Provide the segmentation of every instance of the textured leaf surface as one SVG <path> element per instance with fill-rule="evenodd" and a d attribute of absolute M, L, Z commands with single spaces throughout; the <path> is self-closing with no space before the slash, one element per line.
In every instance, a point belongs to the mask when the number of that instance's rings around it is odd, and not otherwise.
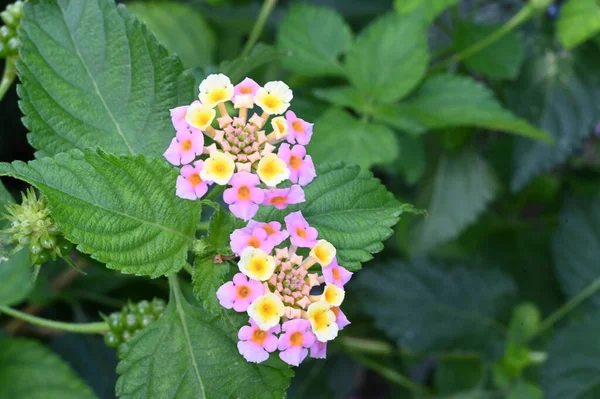
<path fill-rule="evenodd" d="M 363 168 L 369 168 L 376 164 L 392 163 L 398 156 L 398 144 L 393 132 L 385 126 L 356 119 L 347 112 L 333 107 L 325 113 L 316 123 L 313 137 L 308 147 L 308 151 L 316 164 L 331 161 L 342 161 L 354 163 Z"/>
<path fill-rule="evenodd" d="M 553 242 L 553 248 L 555 267 L 561 289 L 570 297 L 575 296 L 594 280 L 600 278 L 600 265 L 598 261 L 600 254 L 600 200 L 596 200 L 576 198 L 571 198 L 566 204 L 560 215 L 560 225 Z M 589 301 L 597 307 L 600 307 L 600 294 L 596 294 Z"/>
<path fill-rule="evenodd" d="M 397 263 L 378 266 L 361 272 L 358 276 L 359 292 L 362 292 L 361 301 L 379 328 L 397 341 L 399 345 L 417 352 L 432 352 L 448 350 L 482 350 L 505 330 L 498 321 L 512 302 L 516 289 L 511 280 L 498 271 L 460 268 L 447 268 L 438 263 L 422 259 L 411 263 Z"/>
<path fill-rule="evenodd" d="M 600 393 L 600 338 L 598 334 L 600 327 L 600 314 L 596 314 L 585 321 L 571 324 L 558 333 L 551 341 L 548 348 L 548 358 L 542 367 L 542 386 L 545 399 L 593 399 L 599 397 Z"/>
<path fill-rule="evenodd" d="M 436 129 L 452 127 L 469 126 L 491 129 L 518 134 L 530 138 L 548 141 L 552 139 L 546 132 L 531 125 L 525 120 L 517 117 L 500 105 L 488 88 L 467 77 L 448 74 L 441 74 L 432 77 L 425 81 L 415 94 L 405 101 L 396 106 L 396 112 L 409 116 L 414 120 L 418 120 L 425 128 Z"/>
<path fill-rule="evenodd" d="M 121 398 L 132 399 L 169 397 L 174 399 L 205 398 L 275 399 L 284 398 L 293 373 L 285 364 L 272 354 L 270 360 L 262 364 L 248 363 L 239 353 L 237 347 L 237 332 L 241 326 L 247 324 L 247 318 L 232 311 L 223 312 L 219 317 L 210 316 L 201 308 L 193 306 L 187 302 L 179 290 L 179 286 L 172 287 L 171 299 L 166 311 L 160 319 L 145 329 L 128 344 L 117 370 L 120 375 L 117 385 L 117 395 Z"/>
<path fill-rule="evenodd" d="M 600 32 L 600 3 L 596 0 L 569 0 L 562 6 L 557 25 L 557 33 L 560 40 L 565 47 L 571 48 L 576 46 Z"/>
<path fill-rule="evenodd" d="M 357 88 L 371 101 L 384 102 L 393 102 L 403 97 L 416 87 L 425 74 L 429 58 L 426 31 L 418 19 L 394 14 L 390 14 L 376 20 L 361 32 L 346 58 L 346 69 L 350 82 Z"/>
<path fill-rule="evenodd" d="M 169 2 L 148 3 L 135 2 L 127 4 L 127 9 L 136 15 L 157 37 L 170 51 L 176 53 L 181 59 L 186 68 L 199 67 L 204 67 L 213 63 L 216 44 L 215 35 L 202 16 L 196 9 L 184 4 Z"/>
<path fill-rule="evenodd" d="M 26 181 L 35 186 L 48 197 L 52 215 L 68 239 L 78 244 L 78 249 L 91 255 L 108 266 L 126 273 L 148 275 L 154 277 L 178 271 L 185 262 L 188 248 L 194 240 L 194 232 L 200 213 L 200 203 L 177 198 L 174 191 L 177 172 L 160 160 L 137 156 L 119 157 L 90 150 L 83 152 L 76 150 L 54 157 L 26 163 L 0 164 L 0 175 L 9 175 Z"/>
<path fill-rule="evenodd" d="M 14 399 L 92 399 L 96 397 L 90 390 L 68 366 L 65 362 L 41 344 L 33 340 L 17 339 L 0 339 L 0 397 Z"/>
<path fill-rule="evenodd" d="M 179 103 L 178 79 L 183 69 L 180 61 L 175 57 L 171 57 L 150 32 L 122 8 L 117 8 L 112 0 L 66 1 L 45 1 L 37 0 L 26 3 L 20 37 L 22 44 L 19 71 L 22 82 L 19 92 L 21 107 L 25 115 L 24 123 L 31 132 L 29 138 L 32 145 L 39 151 L 38 156 L 49 156 L 75 148 L 100 147 L 114 154 L 144 153 L 158 156 L 164 151 L 173 135 L 168 111 Z"/>
<path fill-rule="evenodd" d="M 422 8 L 427 22 L 431 22 L 440 14 L 445 10 L 457 4 L 460 0 L 395 0 L 394 5 L 397 12 L 401 14 L 407 14 L 413 12 L 419 8 Z"/>
<path fill-rule="evenodd" d="M 286 215 L 297 210 L 301 210 L 309 224 L 318 230 L 320 238 L 328 240 L 336 247 L 339 263 L 353 271 L 360 269 L 361 263 L 372 259 L 372 254 L 383 250 L 383 242 L 393 234 L 391 227 L 397 223 L 401 214 L 405 212 L 415 212 L 411 205 L 399 203 L 369 171 L 362 171 L 358 166 L 339 163 L 318 165 L 316 179 L 304 188 L 306 199 L 305 203 L 288 207 L 283 211 L 276 210 L 272 207 L 261 207 L 255 220 L 270 221 L 276 220 L 282 222 Z"/>
<path fill-rule="evenodd" d="M 483 74 L 489 77 L 497 79 L 513 79 L 517 77 L 524 60 L 524 47 L 523 42 L 516 32 L 510 32 L 500 40 L 464 60 L 465 65 L 472 70 Z M 457 52 L 463 51 L 489 35 L 500 27 L 497 25 L 483 25 L 474 23 L 467 21 L 461 21 L 458 26 L 454 34 L 454 45 Z"/>
<path fill-rule="evenodd" d="M 352 44 L 352 33 L 350 28 L 339 14 L 330 8 L 307 5 L 294 5 L 280 23 L 280 28 L 278 36 L 278 48 L 285 52 L 289 52 L 290 56 L 285 59 L 284 66 L 293 71 L 303 75 L 312 76 L 343 76 L 344 72 L 339 61 L 340 56 L 349 50 Z"/>
<path fill-rule="evenodd" d="M 550 133 L 555 140 L 553 145 L 525 140 L 518 140 L 515 145 L 511 188 L 516 191 L 521 189 L 535 177 L 566 161 L 568 157 L 578 149 L 585 138 L 591 134 L 594 125 L 600 118 L 598 110 L 600 103 L 600 57 L 595 47 L 590 47 L 589 51 L 568 56 L 548 49 L 527 62 L 521 75 L 509 89 L 507 98 L 511 109 L 534 124 L 541 127 Z"/>
<path fill-rule="evenodd" d="M 349 107 L 359 112 L 363 112 L 366 106 L 366 100 L 358 90 L 351 86 L 343 86 L 339 87 L 333 87 L 317 89 L 313 90 L 313 94 L 319 99 L 341 107 Z"/>
<path fill-rule="evenodd" d="M 485 160 L 480 157 L 477 153 L 466 151 L 456 155 L 444 155 L 440 161 L 434 178 L 431 184 L 431 198 L 426 208 L 428 212 L 428 218 L 419 221 L 415 228 L 414 233 L 415 241 L 412 247 L 413 253 L 426 251 L 438 244 L 455 237 L 469 225 L 475 221 L 497 194 L 499 186 L 495 175 Z"/>

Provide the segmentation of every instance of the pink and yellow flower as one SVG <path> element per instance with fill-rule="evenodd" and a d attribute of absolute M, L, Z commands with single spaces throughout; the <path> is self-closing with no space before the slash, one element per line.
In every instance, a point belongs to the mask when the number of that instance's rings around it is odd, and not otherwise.
<path fill-rule="evenodd" d="M 308 145 L 311 139 L 313 132 L 313 124 L 307 122 L 302 119 L 298 118 L 294 112 L 288 111 L 286 114 L 286 119 L 290 128 L 289 135 L 288 133 L 287 138 L 288 142 L 292 144 L 297 143 L 304 146 Z"/>
<path fill-rule="evenodd" d="M 275 269 L 275 262 L 272 256 L 269 255 L 260 248 L 248 247 L 242 251 L 238 265 L 240 271 L 252 279 L 260 281 L 266 281 L 271 277 Z"/>
<path fill-rule="evenodd" d="M 248 362 L 261 363 L 267 360 L 270 352 L 274 352 L 277 348 L 278 341 L 276 336 L 274 334 L 279 333 L 281 329 L 280 325 L 276 325 L 270 329 L 264 330 L 261 329 L 254 320 L 250 319 L 250 326 L 245 326 L 240 329 L 238 333 L 238 339 L 240 340 L 237 345 L 240 353 Z"/>
<path fill-rule="evenodd" d="M 163 155 L 170 163 L 176 166 L 192 163 L 198 155 L 202 154 L 204 146 L 204 138 L 201 132 L 196 131 L 192 132 L 188 130 L 178 130 L 169 147 Z"/>
<path fill-rule="evenodd" d="M 308 318 L 311 324 L 313 332 L 319 341 L 324 342 L 332 340 L 337 336 L 339 329 L 338 325 L 336 323 L 336 318 L 330 304 L 324 301 L 319 301 L 310 305 L 307 312 L 308 314 Z"/>
<path fill-rule="evenodd" d="M 323 268 L 322 270 L 325 282 L 329 284 L 334 284 L 342 288 L 352 277 L 353 273 L 338 264 L 337 260 L 338 259 L 334 257 L 332 261 L 328 266 Z"/>
<path fill-rule="evenodd" d="M 253 301 L 264 294 L 264 288 L 262 284 L 256 280 L 248 279 L 243 273 L 237 273 L 233 278 L 233 280 L 222 285 L 217 292 L 217 297 L 221 305 L 222 306 L 228 309 L 233 309 L 238 312 L 245 312 Z"/>
<path fill-rule="evenodd" d="M 263 111 L 265 113 L 269 115 L 279 115 L 284 113 L 288 108 L 293 97 L 293 94 L 288 85 L 280 81 L 273 81 L 265 84 L 264 88 L 259 88 L 255 95 L 255 102 Z"/>
<path fill-rule="evenodd" d="M 263 183 L 270 187 L 274 187 L 283 181 L 288 179 L 290 175 L 290 171 L 285 162 L 276 155 L 271 153 L 264 156 L 259 162 L 257 168 L 257 173 Z"/>
<path fill-rule="evenodd" d="M 202 81 L 199 87 L 199 98 L 202 104 L 210 106 L 214 106 L 229 100 L 233 97 L 234 92 L 234 88 L 229 78 L 223 74 L 212 74 Z"/>
<path fill-rule="evenodd" d="M 239 255 L 247 248 L 250 247 L 258 248 L 262 250 L 266 253 L 270 253 L 276 245 L 269 241 L 269 235 L 267 231 L 260 226 L 252 225 L 248 224 L 248 226 L 234 231 L 230 236 L 230 240 L 231 248 L 234 254 Z"/>
<path fill-rule="evenodd" d="M 186 165 L 180 170 L 181 175 L 178 176 L 176 188 L 176 195 L 181 198 L 190 200 L 194 200 L 203 197 L 206 193 L 208 189 L 208 185 L 212 184 L 212 182 L 203 180 L 200 176 L 203 166 L 203 161 L 199 160 L 194 163 L 194 165 Z"/>
<path fill-rule="evenodd" d="M 292 183 L 297 183 L 301 186 L 304 186 L 308 184 L 316 177 L 316 173 L 312 158 L 310 155 L 306 155 L 306 148 L 300 145 L 296 145 L 291 148 L 289 144 L 285 143 L 279 147 L 278 156 L 280 158 L 287 164 L 290 171 L 290 176 L 289 178 Z"/>
<path fill-rule="evenodd" d="M 257 176 L 249 172 L 237 172 L 229 181 L 231 188 L 225 190 L 223 198 L 225 203 L 229 204 L 229 208 L 233 214 L 237 217 L 247 221 L 256 215 L 259 205 L 264 201 L 265 197 L 264 191 L 257 187 L 260 183 Z"/>
<path fill-rule="evenodd" d="M 303 216 L 301 212 L 297 211 L 289 214 L 285 219 L 286 228 L 290 235 L 291 244 L 299 247 L 312 248 L 317 242 L 318 233 L 316 229 L 310 226 Z"/>
<path fill-rule="evenodd" d="M 251 318 L 255 320 L 258 326 L 263 330 L 267 330 L 276 326 L 284 315 L 285 309 L 284 304 L 278 296 L 272 293 L 268 293 L 254 300 L 248 308 L 248 313 Z"/>
<path fill-rule="evenodd" d="M 288 188 L 267 190 L 266 189 L 263 205 L 272 206 L 278 209 L 285 209 L 289 205 L 301 203 L 305 201 L 305 195 L 303 189 L 298 185 L 294 185 Z"/>
<path fill-rule="evenodd" d="M 310 349 L 310 356 L 311 358 L 320 359 L 324 359 L 326 358 L 327 346 L 327 342 L 321 342 L 317 340 L 315 340 L 315 342 L 311 348 Z"/>
<path fill-rule="evenodd" d="M 250 220 L 247 227 L 252 229 L 253 232 L 256 228 L 264 230 L 267 236 L 266 240 L 270 246 L 270 250 L 264 250 L 268 253 L 270 253 L 274 247 L 279 245 L 289 237 L 289 233 L 286 231 L 281 229 L 281 224 L 275 221 L 267 223 L 259 222 L 253 221 L 255 220 Z"/>
<path fill-rule="evenodd" d="M 234 99 L 238 96 L 250 96 L 252 101 L 257 92 L 260 88 L 260 85 L 251 78 L 246 77 L 243 81 L 237 84 L 234 88 Z"/>
<path fill-rule="evenodd" d="M 235 167 L 233 160 L 224 153 L 217 151 L 213 151 L 208 159 L 204 163 L 204 167 L 201 173 L 201 177 L 205 180 L 213 181 L 220 185 L 224 185 L 228 184 L 234 173 Z"/>
<path fill-rule="evenodd" d="M 310 348 L 314 345 L 315 337 L 311 330 L 311 325 L 307 320 L 301 319 L 286 321 L 282 327 L 283 333 L 279 338 L 278 349 L 280 350 L 279 357 L 285 362 L 294 366 L 298 366 L 305 359 L 308 354 L 308 348 Z"/>

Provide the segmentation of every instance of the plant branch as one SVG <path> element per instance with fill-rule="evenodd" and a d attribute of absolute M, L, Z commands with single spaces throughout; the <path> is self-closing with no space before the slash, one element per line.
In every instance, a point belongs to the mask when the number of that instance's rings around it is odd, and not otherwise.
<path fill-rule="evenodd" d="M 208 200 L 213 200 L 218 196 L 225 190 L 225 186 L 218 185 L 218 186 L 214 188 L 206 195 L 205 199 Z"/>
<path fill-rule="evenodd" d="M 11 56 L 6 58 L 4 72 L 1 80 L 0 81 L 0 102 L 8 90 L 11 86 L 16 77 L 17 71 L 16 66 L 16 62 L 19 56 Z"/>
<path fill-rule="evenodd" d="M 267 21 L 269 16 L 274 8 L 278 0 L 265 0 L 262 6 L 255 24 L 241 54 L 242 58 L 248 55 L 253 47 L 256 43 L 260 36 Z"/>
<path fill-rule="evenodd" d="M 542 321 L 535 333 L 529 338 L 530 340 L 537 336 L 541 335 L 566 316 L 582 303 L 594 294 L 600 291 L 600 277 L 598 277 L 575 296 L 572 298 Z"/>
<path fill-rule="evenodd" d="M 0 312 L 22 320 L 38 326 L 58 330 L 77 333 L 100 334 L 108 330 L 108 325 L 106 322 L 84 323 L 68 323 L 49 320 L 38 317 L 4 306 L 0 305 Z"/>

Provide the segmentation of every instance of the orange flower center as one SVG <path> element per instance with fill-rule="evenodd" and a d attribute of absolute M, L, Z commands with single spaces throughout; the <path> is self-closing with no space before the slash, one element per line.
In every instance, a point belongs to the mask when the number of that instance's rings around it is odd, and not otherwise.
<path fill-rule="evenodd" d="M 293 154 L 290 158 L 289 164 L 291 168 L 297 171 L 299 170 L 302 164 L 302 160 L 301 158 L 294 155 Z"/>
<path fill-rule="evenodd" d="M 245 86 L 240 88 L 240 93 L 246 95 L 251 94 L 252 92 L 252 88 L 249 86 Z"/>
<path fill-rule="evenodd" d="M 202 180 L 198 173 L 193 173 L 188 177 L 188 181 L 191 183 L 194 188 L 201 184 L 202 182 Z"/>
<path fill-rule="evenodd" d="M 299 237 L 304 238 L 306 238 L 307 237 L 306 232 L 306 230 L 302 228 L 298 227 L 297 229 L 296 227 L 296 233 Z"/>
<path fill-rule="evenodd" d="M 291 335 L 290 340 L 291 347 L 292 346 L 302 346 L 304 342 L 304 337 L 302 333 L 300 332 L 295 332 Z"/>
<path fill-rule="evenodd" d="M 274 205 L 280 205 L 282 206 L 286 204 L 287 197 L 283 196 L 276 196 L 278 197 L 273 197 L 270 201 L 271 204 Z"/>
<path fill-rule="evenodd" d="M 304 133 L 304 128 L 300 120 L 294 120 L 296 121 L 292 122 L 292 126 L 295 131 L 299 133 Z"/>
<path fill-rule="evenodd" d="M 250 190 L 247 186 L 243 185 L 244 186 L 240 186 L 238 190 L 238 199 L 241 200 L 250 200 L 251 197 Z"/>
<path fill-rule="evenodd" d="M 267 235 L 271 235 L 276 233 L 275 229 L 271 226 L 268 224 L 267 224 L 263 226 L 263 229 L 266 231 Z"/>
<path fill-rule="evenodd" d="M 339 307 L 332 307 L 331 309 L 334 314 L 336 317 L 337 319 L 340 310 Z"/>
<path fill-rule="evenodd" d="M 187 141 L 183 141 L 180 146 L 182 151 L 189 151 L 192 147 L 192 141 L 190 140 L 185 140 Z"/>
<path fill-rule="evenodd" d="M 246 286 L 240 286 L 238 287 L 237 288 L 237 294 L 239 298 L 245 298 L 249 296 L 251 292 L 249 288 Z"/>
<path fill-rule="evenodd" d="M 260 248 L 261 244 L 261 241 L 256 237 L 253 236 L 248 240 L 247 245 L 256 248 Z"/>
<path fill-rule="evenodd" d="M 341 279 L 341 277 L 338 269 L 337 268 L 333 268 L 332 270 L 332 274 L 334 278 L 336 281 L 340 281 Z"/>
<path fill-rule="evenodd" d="M 255 329 L 252 335 L 251 340 L 253 342 L 257 344 L 262 345 L 266 339 L 267 338 L 267 334 L 266 332 L 259 329 Z"/>

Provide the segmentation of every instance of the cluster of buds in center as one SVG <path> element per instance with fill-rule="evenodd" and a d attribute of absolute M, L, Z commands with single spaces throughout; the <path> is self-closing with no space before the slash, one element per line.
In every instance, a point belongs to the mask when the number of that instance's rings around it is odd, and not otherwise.
<path fill-rule="evenodd" d="M 268 82 L 262 87 L 248 77 L 234 87 L 228 77 L 222 74 L 212 74 L 200 83 L 199 100 L 187 106 L 182 106 L 171 110 L 172 121 L 177 133 L 164 155 L 169 162 L 176 166 L 183 165 L 178 178 L 176 192 L 180 198 L 194 200 L 203 197 L 212 183 L 231 187 L 224 192 L 224 200 L 234 215 L 247 221 L 256 215 L 259 205 L 274 206 L 281 210 L 288 205 L 304 202 L 304 192 L 302 187 L 311 182 L 316 175 L 312 158 L 306 154 L 305 147 L 312 137 L 312 125 L 296 116 L 289 108 L 293 95 L 289 87 L 281 81 Z M 286 188 L 277 188 L 278 185 L 289 180 L 294 185 Z M 257 114 L 254 109 L 261 109 Z"/>
<path fill-rule="evenodd" d="M 309 225 L 300 211 L 289 214 L 285 219 L 285 229 L 277 222 L 264 223 L 250 221 L 246 227 L 235 231 L 231 235 L 231 249 L 240 259 L 238 263 L 239 271 L 232 280 L 221 286 L 217 292 L 217 296 L 222 306 L 240 312 L 248 312 L 250 325 L 242 327 L 238 334 L 238 349 L 247 361 L 260 363 L 268 359 L 270 353 L 278 349 L 280 358 L 288 364 L 298 366 L 309 355 L 314 358 L 325 358 L 327 342 L 335 338 L 340 330 L 350 323 L 340 308 L 345 296 L 343 288 L 353 274 L 337 263 L 335 246 L 324 240 L 318 240 L 318 231 Z"/>

